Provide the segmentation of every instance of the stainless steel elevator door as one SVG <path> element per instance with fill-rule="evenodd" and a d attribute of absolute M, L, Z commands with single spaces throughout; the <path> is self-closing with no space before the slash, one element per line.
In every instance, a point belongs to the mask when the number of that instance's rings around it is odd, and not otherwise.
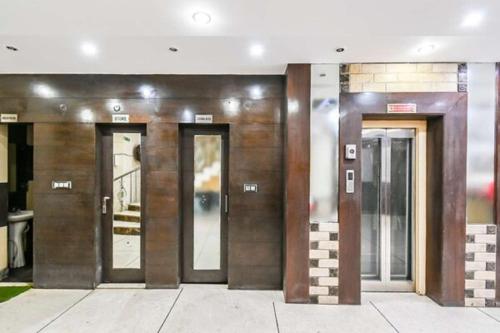
<path fill-rule="evenodd" d="M 362 170 L 361 178 L 362 184 L 361 259 L 362 291 L 414 291 L 414 285 L 414 159 L 415 151 L 414 147 L 415 135 L 415 129 L 364 129 L 362 135 L 362 152 L 361 156 Z"/>

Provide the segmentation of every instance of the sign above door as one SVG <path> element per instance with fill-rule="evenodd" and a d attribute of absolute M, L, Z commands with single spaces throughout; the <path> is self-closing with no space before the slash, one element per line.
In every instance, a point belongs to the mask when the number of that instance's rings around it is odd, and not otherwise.
<path fill-rule="evenodd" d="M 413 103 L 394 103 L 392 104 L 387 104 L 387 113 L 416 113 L 417 111 L 417 105 Z"/>

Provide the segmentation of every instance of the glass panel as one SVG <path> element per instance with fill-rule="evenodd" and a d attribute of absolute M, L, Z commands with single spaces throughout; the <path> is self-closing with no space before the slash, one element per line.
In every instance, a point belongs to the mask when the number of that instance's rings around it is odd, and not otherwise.
<path fill-rule="evenodd" d="M 468 93 L 467 156 L 467 223 L 495 224 L 493 217 L 494 193 L 494 159 L 495 137 L 495 64 L 472 64 L 468 65 Z"/>
<path fill-rule="evenodd" d="M 320 64 L 311 66 L 311 117 L 310 128 L 311 134 L 310 169 L 310 220 L 316 222 L 327 222 L 338 221 L 338 153 L 339 119 L 339 95 L 340 89 L 338 64 Z"/>
<path fill-rule="evenodd" d="M 362 146 L 362 209 L 361 234 L 362 238 L 361 249 L 361 273 L 363 279 L 380 279 L 380 197 L 381 155 L 381 140 L 374 138 L 372 139 L 363 139 Z"/>
<path fill-rule="evenodd" d="M 193 244 L 193 269 L 198 270 L 216 270 L 220 269 L 221 249 L 221 218 L 220 213 L 221 209 L 221 160 L 222 140 L 220 135 L 194 135 L 194 169 L 195 173 L 194 177 L 193 216 L 194 222 L 193 231 L 194 235 Z"/>
<path fill-rule="evenodd" d="M 113 252 L 113 268 L 118 269 L 140 269 L 141 265 L 141 168 L 140 155 L 141 133 L 113 133 Z"/>
<path fill-rule="evenodd" d="M 411 280 L 411 262 L 412 246 L 411 242 L 412 224 L 412 203 L 412 150 L 411 139 L 392 138 L 391 143 L 390 188 L 390 219 L 391 223 L 390 227 L 391 253 L 391 280 Z"/>

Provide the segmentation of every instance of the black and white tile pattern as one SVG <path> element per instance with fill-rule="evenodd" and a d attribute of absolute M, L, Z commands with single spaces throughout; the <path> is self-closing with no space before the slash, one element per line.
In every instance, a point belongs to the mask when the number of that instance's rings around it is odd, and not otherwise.
<path fill-rule="evenodd" d="M 495 290 L 496 268 L 496 234 L 497 230 L 495 225 L 472 225 L 467 225 L 466 240 L 465 267 L 465 306 L 483 307 L 488 306 L 495 306 Z"/>
<path fill-rule="evenodd" d="M 309 294 L 311 303 L 322 304 L 338 304 L 338 271 L 339 267 L 338 252 L 338 235 L 339 225 L 335 222 L 324 222 L 318 223 L 312 222 L 310 225 L 310 252 L 309 256 L 310 260 L 309 266 L 310 280 Z"/>

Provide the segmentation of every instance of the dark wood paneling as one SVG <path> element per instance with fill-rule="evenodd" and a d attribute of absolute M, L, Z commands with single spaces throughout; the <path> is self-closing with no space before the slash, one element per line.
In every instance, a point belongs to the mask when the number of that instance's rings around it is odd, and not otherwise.
<path fill-rule="evenodd" d="M 286 301 L 294 303 L 304 303 L 309 301 L 309 209 L 310 133 L 310 92 L 311 66 L 307 64 L 294 64 L 287 67 L 286 95 L 287 103 L 285 128 L 284 163 L 285 172 L 284 187 L 285 257 L 284 292 Z"/>
<path fill-rule="evenodd" d="M 147 184 L 146 205 L 145 210 L 148 217 L 145 240 L 146 244 L 146 284 L 148 288 L 177 287 L 180 281 L 180 272 L 179 268 L 180 252 L 179 186 L 179 171 L 178 167 L 179 155 L 177 150 L 179 133 L 177 124 L 157 122 L 150 122 L 147 127 L 148 133 L 145 150 L 145 162 L 148 173 L 146 177 Z"/>
<path fill-rule="evenodd" d="M 495 182 L 496 186 L 495 191 L 495 207 L 494 211 L 497 228 L 497 237 L 496 276 L 496 297 L 497 303 L 500 303 L 500 63 L 496 63 L 496 124 L 495 129 L 496 131 L 495 135 L 496 139 L 495 152 Z"/>
<path fill-rule="evenodd" d="M 340 152 L 346 143 L 354 143 L 361 147 L 361 133 L 363 117 L 371 119 L 427 119 L 429 135 L 427 139 L 427 193 L 433 193 L 427 199 L 427 275 L 426 282 L 427 294 L 437 302 L 444 305 L 464 305 L 465 243 L 465 211 L 466 147 L 467 93 L 411 93 L 361 94 L 340 94 Z M 345 170 L 352 169 L 360 176 L 361 160 L 345 160 L 343 154 L 340 159 L 339 196 L 339 215 L 340 231 L 339 258 L 341 263 L 339 267 L 339 302 L 345 304 L 360 304 L 360 251 L 361 183 L 356 181 L 355 194 L 345 194 Z M 388 103 L 415 103 L 418 107 L 418 114 L 410 115 L 388 116 L 385 112 Z"/>
<path fill-rule="evenodd" d="M 108 98 L 117 99 L 142 98 L 141 86 L 146 85 L 152 87 L 153 97 L 169 99 L 175 98 L 202 99 L 210 98 L 214 99 L 225 98 L 254 98 L 252 88 L 260 86 L 260 98 L 282 97 L 282 76 L 243 75 L 65 75 L 42 74 L 38 75 L 14 75 L 0 75 L 0 98 L 8 97 L 19 98 L 37 97 L 33 88 L 37 84 L 44 84 L 50 86 L 58 97 L 91 99 L 92 98 Z"/>
<path fill-rule="evenodd" d="M 55 213 L 47 206 L 40 218 L 46 232 L 56 234 L 58 226 L 70 217 L 68 213 L 57 210 L 61 204 L 79 220 L 86 219 L 89 228 L 94 228 L 95 243 L 99 244 L 101 236 L 99 226 L 95 227 L 94 222 L 100 219 L 99 208 L 99 176 L 95 168 L 99 147 L 89 141 L 87 128 L 95 128 L 95 123 L 111 123 L 113 113 L 109 103 L 118 100 L 124 113 L 130 114 L 131 123 L 147 123 L 147 139 L 144 156 L 147 167 L 145 204 L 146 216 L 145 280 L 148 288 L 176 287 L 180 280 L 179 260 L 180 256 L 179 181 L 178 124 L 192 122 L 195 113 L 214 114 L 214 123 L 230 124 L 230 148 L 229 191 L 234 200 L 230 200 L 228 244 L 253 243 L 256 247 L 262 242 L 282 244 L 283 156 L 282 116 L 284 89 L 284 76 L 242 76 L 220 75 L 216 76 L 156 75 L 0 75 L 0 109 L 4 112 L 18 113 L 20 122 L 32 122 L 45 128 L 40 146 L 35 140 L 37 164 L 36 196 L 44 198 L 40 203 L 50 204 Z M 249 262 L 253 254 L 249 251 L 229 258 L 229 288 L 257 288 L 274 289 L 282 287 L 282 254 L 269 253 L 265 263 L 253 262 L 248 267 L 239 261 Z M 54 178 L 72 180 L 74 187 L 71 193 L 81 196 L 79 200 L 58 201 L 48 186 Z M 43 268 L 34 276 L 46 286 L 59 286 L 57 279 L 51 280 L 56 274 L 47 270 L 51 263 L 55 268 L 63 254 L 58 254 L 53 261 L 47 256 Z M 92 263 L 96 276 L 92 278 L 83 274 L 73 281 L 73 286 L 88 287 L 92 281 L 99 281 L 102 267 L 99 258 Z M 55 92 L 55 98 L 41 98 L 34 93 L 34 85 L 39 83 L 48 84 Z M 243 193 L 243 183 L 259 183 L 259 192 L 256 196 Z M 87 107 L 94 113 L 93 123 L 75 125 L 83 122 L 81 111 Z M 154 88 L 153 98 L 145 99 L 140 95 L 140 87 L 145 84 Z M 78 241 L 85 242 L 82 251 L 92 244 L 85 236 Z M 67 229 L 68 233 L 81 232 L 79 221 L 74 231 Z M 256 87 L 260 88 L 261 96 L 252 95 Z M 40 238 L 41 250 L 49 246 Z M 93 249 L 96 256 L 101 256 L 99 247 Z M 67 111 L 61 111 L 60 104 L 66 105 Z M 79 267 L 80 263 L 75 261 L 72 267 Z M 90 214 L 82 213 L 85 206 Z"/>
<path fill-rule="evenodd" d="M 34 212 L 34 282 L 36 287 L 63 288 L 91 288 L 95 286 L 97 269 L 96 246 L 95 194 L 93 190 L 95 183 L 96 151 L 95 128 L 93 124 L 34 124 Z M 70 190 L 52 190 L 48 179 L 57 180 L 74 180 L 76 185 Z M 81 177 L 86 174 L 86 179 Z"/>

